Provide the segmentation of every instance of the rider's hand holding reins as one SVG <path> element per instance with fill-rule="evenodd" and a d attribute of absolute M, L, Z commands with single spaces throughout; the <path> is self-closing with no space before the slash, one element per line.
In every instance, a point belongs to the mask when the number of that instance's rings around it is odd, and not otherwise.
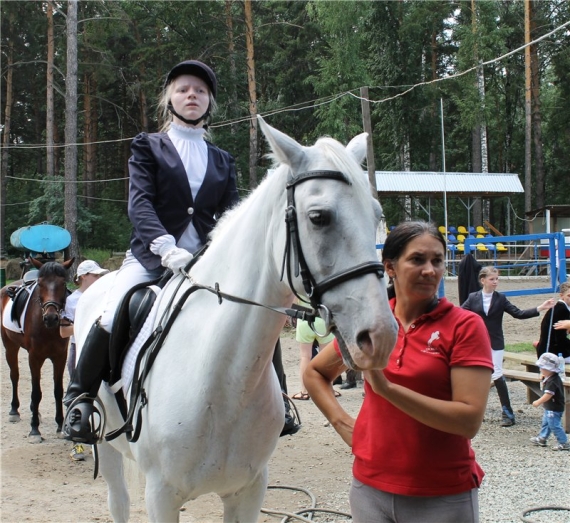
<path fill-rule="evenodd" d="M 193 258 L 192 254 L 184 249 L 176 247 L 174 247 L 164 254 L 161 259 L 161 264 L 176 273 L 184 269 Z"/>

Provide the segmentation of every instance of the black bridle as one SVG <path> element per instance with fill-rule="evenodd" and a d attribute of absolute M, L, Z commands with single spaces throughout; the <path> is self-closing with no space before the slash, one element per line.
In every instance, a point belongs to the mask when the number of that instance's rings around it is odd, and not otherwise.
<path fill-rule="evenodd" d="M 304 257 L 300 241 L 295 202 L 295 187 L 302 182 L 316 178 L 337 180 L 351 186 L 351 182 L 343 172 L 328 170 L 314 170 L 296 174 L 291 173 L 288 178 L 286 186 L 287 192 L 286 224 L 287 230 L 287 236 L 283 260 L 281 276 L 282 281 L 286 270 L 288 284 L 294 293 L 303 303 L 308 298 L 312 307 L 320 312 L 327 326 L 327 334 L 331 331 L 333 325 L 332 314 L 322 303 L 322 296 L 329 290 L 351 279 L 370 273 L 376 273 L 379 279 L 384 276 L 384 265 L 378 261 L 365 262 L 340 272 L 317 283 L 312 275 Z M 293 283 L 292 270 L 295 277 L 301 276 L 306 298 L 299 295 L 295 289 Z"/>
<path fill-rule="evenodd" d="M 50 301 L 42 302 L 38 296 L 38 301 L 41 309 L 43 319 L 48 313 L 48 309 L 52 306 L 59 317 L 62 314 L 65 304 L 51 300 Z"/>

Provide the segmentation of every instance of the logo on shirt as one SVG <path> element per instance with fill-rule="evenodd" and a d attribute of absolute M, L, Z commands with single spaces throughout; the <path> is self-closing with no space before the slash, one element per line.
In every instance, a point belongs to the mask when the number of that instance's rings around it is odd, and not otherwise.
<path fill-rule="evenodd" d="M 438 331 L 434 331 L 427 342 L 427 347 L 422 351 L 426 353 L 439 354 L 440 350 L 436 347 L 433 347 L 433 343 L 438 340 L 440 339 L 440 332 Z"/>

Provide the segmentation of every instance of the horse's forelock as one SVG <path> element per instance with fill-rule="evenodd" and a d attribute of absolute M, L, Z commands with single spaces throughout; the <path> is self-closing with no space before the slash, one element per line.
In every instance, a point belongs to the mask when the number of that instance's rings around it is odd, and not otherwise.
<path fill-rule="evenodd" d="M 323 137 L 318 139 L 313 148 L 309 148 L 315 150 L 315 154 L 320 154 L 323 149 L 326 157 L 333 161 L 337 169 L 344 173 L 350 179 L 353 184 L 357 184 L 369 194 L 368 189 L 369 181 L 362 168 L 351 154 L 347 152 L 346 148 L 341 143 L 334 139 L 329 137 Z"/>
<path fill-rule="evenodd" d="M 39 270 L 38 277 L 49 277 L 53 276 L 66 278 L 67 272 L 65 268 L 60 264 L 56 262 L 46 262 Z"/>

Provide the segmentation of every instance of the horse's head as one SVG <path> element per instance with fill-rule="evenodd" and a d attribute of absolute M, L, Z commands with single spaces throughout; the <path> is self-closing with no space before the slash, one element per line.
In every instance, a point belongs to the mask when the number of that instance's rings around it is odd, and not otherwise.
<path fill-rule="evenodd" d="M 281 168 L 287 170 L 287 199 L 288 253 L 286 261 L 292 286 L 295 292 L 309 297 L 312 304 L 330 324 L 339 343 L 345 363 L 351 367 L 360 369 L 383 368 L 396 341 L 397 325 L 389 306 L 382 266 L 379 262 L 376 251 L 376 233 L 382 213 L 381 206 L 372 196 L 368 179 L 360 165 L 366 153 L 366 133 L 355 137 L 346 148 L 332 138 L 320 138 L 313 147 L 305 147 L 268 125 L 260 117 L 260 125 Z"/>
<path fill-rule="evenodd" d="M 43 321 L 46 328 L 55 328 L 59 326 L 60 317 L 65 307 L 67 292 L 66 282 L 67 276 L 67 269 L 72 265 L 74 260 L 71 259 L 61 264 L 54 262 L 43 263 L 35 259 L 31 259 L 32 264 L 39 269 L 38 278 L 38 283 L 39 303 L 41 308 Z"/>

